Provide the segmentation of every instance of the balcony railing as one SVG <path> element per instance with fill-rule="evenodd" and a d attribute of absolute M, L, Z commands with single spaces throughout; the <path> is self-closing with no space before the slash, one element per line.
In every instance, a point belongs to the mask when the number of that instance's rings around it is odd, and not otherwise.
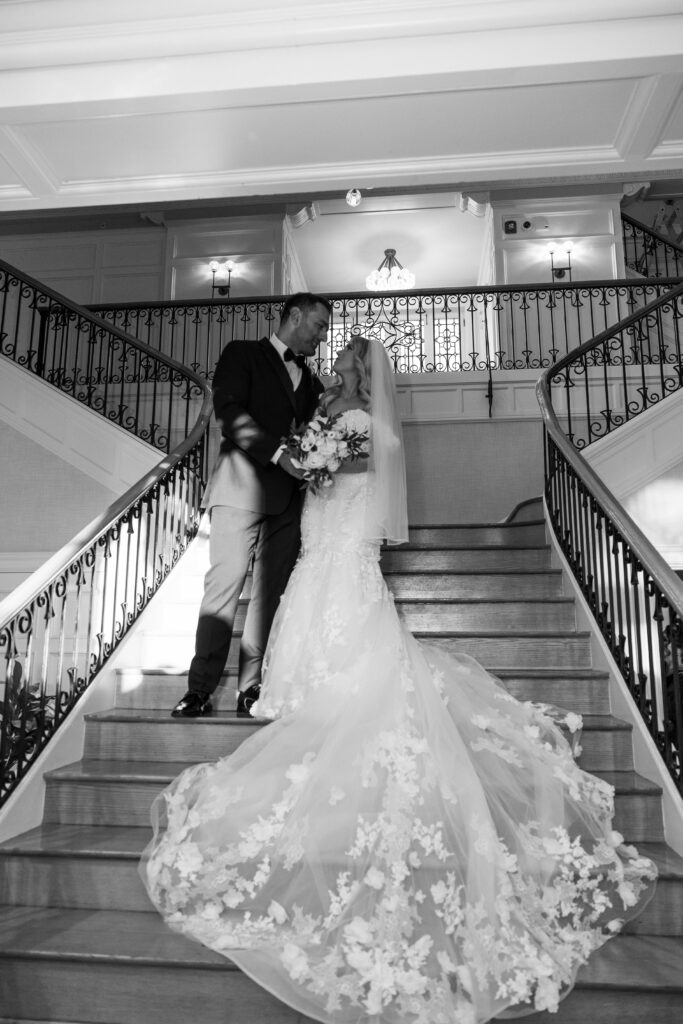
<path fill-rule="evenodd" d="M 372 294 L 366 292 L 332 296 L 331 324 L 327 344 L 320 349 L 317 361 L 318 373 L 328 374 L 338 351 L 345 346 L 351 333 L 359 331 L 383 342 L 398 373 L 466 372 L 546 368 L 570 351 L 672 288 L 675 280 L 589 282 L 579 285 L 544 285 Z M 210 380 L 220 352 L 231 339 L 256 339 L 268 335 L 279 326 L 279 312 L 285 296 L 250 299 L 208 300 L 202 303 L 186 301 L 90 307 L 100 318 L 193 369 L 199 375 Z"/>

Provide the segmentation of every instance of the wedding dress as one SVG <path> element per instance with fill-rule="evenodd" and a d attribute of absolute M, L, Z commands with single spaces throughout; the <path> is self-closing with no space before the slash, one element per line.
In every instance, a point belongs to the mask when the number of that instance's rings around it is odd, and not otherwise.
<path fill-rule="evenodd" d="M 275 619 L 264 667 L 264 686 L 254 714 L 273 720 L 222 761 L 190 767 L 156 800 L 157 833 L 144 858 L 143 873 L 151 898 L 171 926 L 229 958 L 276 997 L 315 1020 L 345 1024 L 467 1024 L 550 1009 L 571 989 L 579 966 L 650 899 L 656 868 L 612 830 L 612 786 L 577 767 L 572 751 L 581 718 L 513 699 L 474 659 L 417 642 L 401 623 L 379 568 L 379 543 L 362 539 L 369 473 L 338 474 L 334 486 L 307 497 L 302 520 L 303 549 Z"/>

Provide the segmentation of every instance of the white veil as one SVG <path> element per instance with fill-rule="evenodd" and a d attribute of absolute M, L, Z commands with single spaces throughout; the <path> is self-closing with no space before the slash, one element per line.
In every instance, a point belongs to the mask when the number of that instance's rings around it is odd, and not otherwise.
<path fill-rule="evenodd" d="M 408 540 L 407 501 L 404 450 L 400 420 L 398 414 L 394 374 L 387 352 L 380 342 L 369 338 L 371 439 L 368 473 L 368 496 L 365 521 L 365 539 L 395 544 L 403 543 Z"/>

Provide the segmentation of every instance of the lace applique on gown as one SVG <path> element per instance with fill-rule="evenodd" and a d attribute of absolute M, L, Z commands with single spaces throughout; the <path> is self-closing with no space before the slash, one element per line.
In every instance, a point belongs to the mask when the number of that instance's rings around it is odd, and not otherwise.
<path fill-rule="evenodd" d="M 142 872 L 151 898 L 170 926 L 228 957 L 265 988 L 303 1014 L 324 1022 L 391 1024 L 467 1024 L 550 1009 L 571 989 L 579 966 L 649 900 L 656 868 L 612 830 L 613 789 L 577 766 L 565 733 L 581 724 L 578 715 L 567 715 L 562 731 L 548 708 L 515 701 L 474 659 L 419 644 L 401 624 L 380 572 L 378 546 L 358 541 L 367 477 L 340 474 L 333 487 L 307 497 L 302 522 L 303 549 L 272 627 L 258 714 L 275 719 L 224 759 L 185 770 L 155 802 L 156 834 L 143 859 Z"/>

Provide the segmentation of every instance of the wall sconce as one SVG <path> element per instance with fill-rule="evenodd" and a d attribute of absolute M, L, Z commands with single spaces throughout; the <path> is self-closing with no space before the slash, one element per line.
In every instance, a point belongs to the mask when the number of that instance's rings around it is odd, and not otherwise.
<path fill-rule="evenodd" d="M 209 269 L 212 275 L 211 297 L 214 298 L 216 293 L 221 296 L 230 297 L 231 277 L 236 265 L 232 260 L 227 260 L 224 264 L 220 264 L 217 260 L 212 260 L 209 265 Z"/>
<path fill-rule="evenodd" d="M 572 272 L 571 263 L 572 243 L 568 242 L 565 249 L 566 255 L 566 265 L 556 265 L 554 259 L 555 253 L 554 248 L 549 248 L 549 254 L 551 265 L 551 278 L 561 280 L 567 277 L 570 283 L 572 282 Z"/>

